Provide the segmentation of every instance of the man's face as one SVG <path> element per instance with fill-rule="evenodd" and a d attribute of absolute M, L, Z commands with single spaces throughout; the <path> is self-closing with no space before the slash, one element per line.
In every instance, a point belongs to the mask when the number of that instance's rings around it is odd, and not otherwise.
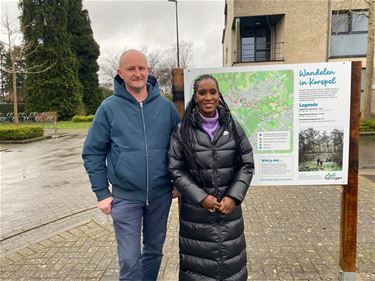
<path fill-rule="evenodd" d="M 147 80 L 149 72 L 147 61 L 145 57 L 141 52 L 135 51 L 130 51 L 123 55 L 122 61 L 119 67 L 118 72 L 119 76 L 125 81 L 125 86 L 129 92 L 139 92 L 142 90 L 146 89 Z"/>

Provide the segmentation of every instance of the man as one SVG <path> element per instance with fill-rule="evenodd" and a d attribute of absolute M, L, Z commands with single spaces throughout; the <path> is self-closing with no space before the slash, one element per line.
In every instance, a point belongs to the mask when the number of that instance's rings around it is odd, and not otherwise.
<path fill-rule="evenodd" d="M 135 50 L 128 50 L 121 55 L 119 63 L 118 73 L 114 79 L 115 84 L 114 95 L 104 100 L 98 109 L 85 141 L 82 155 L 85 167 L 90 179 L 92 189 L 96 194 L 99 208 L 103 213 L 112 215 L 117 243 L 120 269 L 120 280 L 148 281 L 156 280 L 160 266 L 162 255 L 162 247 L 165 239 L 167 220 L 172 198 L 172 187 L 167 168 L 167 155 L 171 134 L 174 128 L 180 121 L 177 110 L 171 102 L 160 94 L 156 78 L 149 74 L 148 64 L 145 56 L 142 52 Z M 108 187 L 108 180 L 112 185 L 112 193 Z M 143 236 L 143 247 L 141 251 L 141 232 Z"/>

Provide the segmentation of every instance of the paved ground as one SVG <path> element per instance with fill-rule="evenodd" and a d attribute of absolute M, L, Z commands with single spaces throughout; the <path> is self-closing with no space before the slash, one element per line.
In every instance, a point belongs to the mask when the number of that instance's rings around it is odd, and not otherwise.
<path fill-rule="evenodd" d="M 101 214 L 95 207 L 95 199 L 89 188 L 87 177 L 82 166 L 80 155 L 84 134 L 76 132 L 36 143 L 1 146 L 1 221 L 0 244 L 0 280 L 116 280 L 118 275 L 115 241 L 110 218 Z M 341 186 L 275 186 L 273 187 L 253 187 L 246 197 L 244 208 L 249 266 L 249 280 L 338 280 L 339 225 Z M 357 252 L 358 280 L 368 281 L 375 280 L 375 169 L 361 169 L 359 196 L 358 241 Z M 178 223 L 177 202 L 174 201 L 169 219 L 167 240 L 165 244 L 164 256 L 159 277 L 160 281 L 178 280 Z M 362 168 L 373 168 L 375 157 L 371 159 L 375 142 L 371 141 L 362 146 Z"/>
<path fill-rule="evenodd" d="M 371 134 L 361 135 L 360 140 L 360 156 L 359 154 L 360 160 L 360 168 L 365 169 L 375 169 L 375 134 L 373 133 Z"/>

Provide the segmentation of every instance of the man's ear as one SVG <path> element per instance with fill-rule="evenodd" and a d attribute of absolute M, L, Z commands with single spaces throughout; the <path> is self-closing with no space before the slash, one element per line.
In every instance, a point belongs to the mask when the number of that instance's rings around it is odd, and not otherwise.
<path fill-rule="evenodd" d="M 123 80 L 122 74 L 120 69 L 117 69 L 117 73 Z"/>

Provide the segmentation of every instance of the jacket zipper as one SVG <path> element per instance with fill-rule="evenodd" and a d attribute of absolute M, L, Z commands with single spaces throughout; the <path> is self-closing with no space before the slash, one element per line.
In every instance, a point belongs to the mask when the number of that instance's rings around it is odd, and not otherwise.
<path fill-rule="evenodd" d="M 222 245 L 223 241 L 222 240 L 222 224 L 221 219 L 220 219 L 217 226 L 219 241 L 219 265 L 217 273 L 219 278 L 218 281 L 222 281 L 222 270 L 223 262 Z M 214 147 L 216 143 L 220 137 L 223 132 L 224 127 L 220 127 L 211 143 L 211 148 L 213 159 L 213 171 L 215 171 L 215 161 L 216 151 Z M 214 176 L 214 182 L 216 197 L 218 193 L 218 188 L 215 173 Z M 209 139 L 210 139 L 209 135 L 203 130 L 201 131 L 204 131 L 207 135 Z"/>
<path fill-rule="evenodd" d="M 222 249 L 222 241 L 221 224 L 221 220 L 218 216 L 217 219 L 220 219 L 217 223 L 217 228 L 219 241 L 219 266 L 217 270 L 218 275 L 219 277 L 218 281 L 221 281 L 222 275 L 221 269 L 223 264 Z M 217 132 L 215 138 L 211 141 L 210 137 L 207 132 L 205 132 L 202 128 L 202 130 L 207 136 L 211 142 L 211 151 L 213 159 L 213 167 L 212 165 L 213 172 L 214 182 L 213 180 L 216 195 L 217 197 L 218 190 L 215 173 L 214 174 L 215 168 L 215 159 L 216 151 L 214 148 L 214 142 L 216 143 L 220 129 Z"/>
<path fill-rule="evenodd" d="M 149 170 L 148 151 L 147 140 L 145 122 L 143 108 L 143 104 L 141 101 L 140 106 L 142 119 L 144 136 L 145 145 L 146 163 L 146 206 L 150 205 L 149 204 Z"/>
<path fill-rule="evenodd" d="M 217 130 L 216 134 L 213 140 L 211 141 L 209 134 L 202 129 L 202 130 L 207 136 L 211 142 L 211 150 L 213 158 L 213 165 L 212 167 L 214 172 L 215 170 L 215 163 L 216 149 L 215 151 L 214 146 L 218 139 L 222 133 L 222 129 L 220 126 L 219 130 Z M 217 197 L 218 191 L 216 179 L 216 177 L 214 173 L 213 172 L 214 180 L 215 194 Z"/>
<path fill-rule="evenodd" d="M 218 227 L 219 243 L 219 266 L 218 271 L 219 281 L 223 280 L 221 279 L 222 275 L 221 270 L 223 264 L 222 251 L 222 242 L 221 223 L 221 218 L 218 223 Z M 218 195 L 218 187 L 216 179 L 217 178 L 216 171 L 215 158 L 217 153 L 214 147 L 214 145 L 215 144 L 211 143 L 211 147 L 213 160 L 213 169 L 214 181 L 215 193 L 217 197 Z"/>
<path fill-rule="evenodd" d="M 222 247 L 222 241 L 221 224 L 221 219 L 218 223 L 218 227 L 219 241 L 219 264 L 218 273 L 219 281 L 223 280 L 222 279 L 222 268 L 223 264 Z"/>

